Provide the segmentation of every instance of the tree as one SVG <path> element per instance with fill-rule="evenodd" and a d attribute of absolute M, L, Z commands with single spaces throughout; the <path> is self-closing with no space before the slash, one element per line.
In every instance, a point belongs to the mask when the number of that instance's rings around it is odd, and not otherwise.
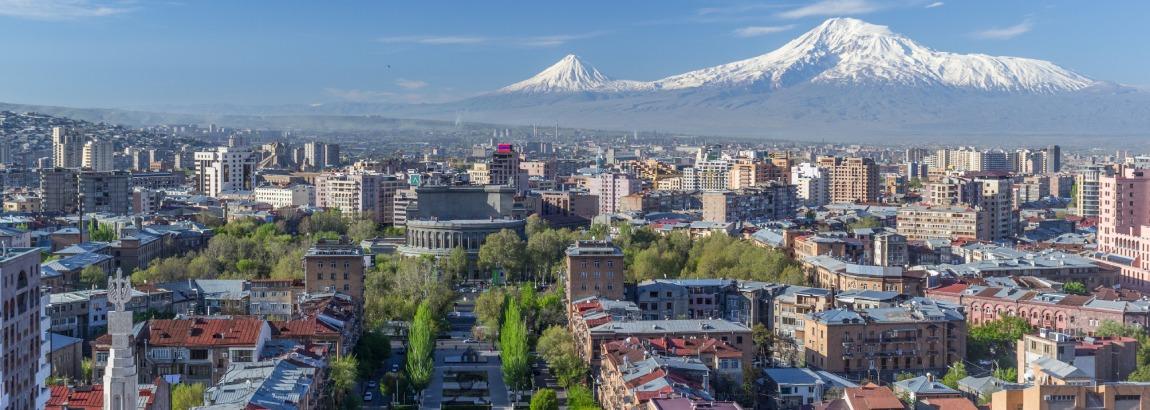
<path fill-rule="evenodd" d="M 412 321 L 408 337 L 409 345 L 406 367 L 409 381 L 417 391 L 421 391 L 427 386 L 431 379 L 434 363 L 434 347 L 435 342 L 434 319 L 429 301 L 424 300 L 419 306 Z"/>
<path fill-rule="evenodd" d="M 502 322 L 504 306 L 506 301 L 506 295 L 502 289 L 498 288 L 491 288 L 480 294 L 476 299 L 475 305 L 474 309 L 478 323 L 485 329 L 489 340 L 494 341 Z"/>
<path fill-rule="evenodd" d="M 1034 328 L 1025 319 L 1015 316 L 1004 316 L 1004 317 L 971 327 L 968 332 L 967 341 L 967 357 L 971 360 L 994 360 L 1008 365 L 1013 368 L 1015 357 L 1015 344 L 1024 334 L 1033 332 Z"/>
<path fill-rule="evenodd" d="M 378 234 L 377 226 L 376 222 L 370 219 L 357 219 L 350 224 L 347 229 L 347 234 L 352 241 L 358 243 L 364 240 L 375 238 Z"/>
<path fill-rule="evenodd" d="M 896 382 L 897 381 L 901 381 L 911 379 L 916 377 L 913 373 L 907 372 L 900 372 L 895 375 Z"/>
<path fill-rule="evenodd" d="M 536 234 L 550 229 L 549 224 L 537 214 L 531 214 L 526 220 L 525 232 L 528 238 L 530 238 Z"/>
<path fill-rule="evenodd" d="M 97 265 L 88 265 L 80 273 L 80 282 L 84 288 L 102 288 L 108 282 L 108 276 L 104 269 Z"/>
<path fill-rule="evenodd" d="M 546 275 L 548 279 L 553 266 L 560 262 L 565 254 L 565 251 L 573 241 L 573 237 L 568 230 L 552 230 L 548 229 L 529 236 L 526 246 L 527 259 L 531 264 L 535 273 Z"/>
<path fill-rule="evenodd" d="M 530 377 L 528 357 L 528 335 L 518 299 L 510 299 L 505 310 L 503 323 L 500 333 L 500 355 L 504 378 L 511 390 L 525 390 L 530 384 Z"/>
<path fill-rule="evenodd" d="M 599 410 L 600 408 L 595 401 L 591 392 L 588 388 L 582 385 L 576 385 L 569 388 L 567 392 L 567 407 L 571 410 Z"/>
<path fill-rule="evenodd" d="M 1015 383 L 1018 379 L 1016 367 L 1000 367 L 995 369 L 993 373 L 994 377 L 1007 382 L 1011 383 Z"/>
<path fill-rule="evenodd" d="M 561 326 L 553 326 L 546 329 L 539 338 L 536 347 L 536 351 L 540 357 L 544 359 L 558 380 L 559 384 L 564 387 L 570 387 L 585 380 L 588 370 L 586 364 L 578 354 L 578 348 L 571 333 Z"/>
<path fill-rule="evenodd" d="M 89 358 L 85 358 L 81 360 L 81 372 L 82 382 L 85 384 L 91 384 L 92 380 L 93 370 L 93 361 Z"/>
<path fill-rule="evenodd" d="M 358 366 L 358 359 L 353 355 L 333 357 L 329 362 L 328 370 L 333 389 L 333 399 L 338 404 L 343 397 L 353 388 L 357 380 L 358 374 L 357 370 Z"/>
<path fill-rule="evenodd" d="M 1080 295 L 1087 295 L 1088 291 L 1085 285 L 1082 282 L 1073 281 L 1067 282 L 1063 285 L 1063 291 L 1071 294 Z"/>
<path fill-rule="evenodd" d="M 591 225 L 590 229 L 587 232 L 587 236 L 591 239 L 595 239 L 602 240 L 607 238 L 609 234 L 610 230 L 610 226 L 600 223 L 596 223 Z"/>
<path fill-rule="evenodd" d="M 761 323 L 756 323 L 752 328 L 752 340 L 755 347 L 756 358 L 760 360 L 766 359 L 771 356 L 771 348 L 774 342 L 774 334 Z"/>
<path fill-rule="evenodd" d="M 188 384 L 186 383 L 182 383 L 172 386 L 171 393 L 171 405 L 173 410 L 189 410 L 195 407 L 202 406 L 203 402 L 205 386 L 201 383 Z"/>
<path fill-rule="evenodd" d="M 1136 382 L 1150 382 L 1150 366 L 1139 366 L 1136 370 L 1129 375 L 1127 381 Z"/>
<path fill-rule="evenodd" d="M 117 234 L 115 228 L 109 225 L 100 223 L 94 219 L 90 219 L 86 228 L 89 240 L 97 242 L 110 242 L 117 239 Z"/>
<path fill-rule="evenodd" d="M 504 229 L 497 233 L 488 236 L 480 248 L 478 258 L 479 266 L 485 270 L 497 269 L 503 272 L 502 279 L 516 278 L 520 274 L 525 263 L 525 244 L 518 234 L 508 229 Z"/>
<path fill-rule="evenodd" d="M 535 392 L 530 403 L 530 410 L 559 410 L 559 404 L 557 396 L 554 390 L 544 388 Z"/>
<path fill-rule="evenodd" d="M 381 363 L 389 357 L 390 353 L 390 339 L 386 336 L 376 331 L 368 331 L 363 333 L 357 343 L 355 350 L 355 355 L 358 361 L 358 373 L 359 377 L 364 379 L 372 377 L 378 369 Z"/>
<path fill-rule="evenodd" d="M 462 247 L 455 247 L 444 260 L 444 270 L 459 278 L 466 276 L 470 262 L 466 249 Z"/>
<path fill-rule="evenodd" d="M 958 389 L 958 381 L 968 376 L 964 363 L 960 360 L 954 362 L 950 367 L 948 371 L 944 376 L 942 380 L 942 383 L 953 389 Z"/>
<path fill-rule="evenodd" d="M 1095 330 L 1095 336 L 1104 337 L 1112 337 L 1116 336 L 1129 337 L 1135 337 L 1144 334 L 1144 331 L 1140 328 L 1136 326 L 1122 324 L 1113 320 L 1103 320 Z"/>

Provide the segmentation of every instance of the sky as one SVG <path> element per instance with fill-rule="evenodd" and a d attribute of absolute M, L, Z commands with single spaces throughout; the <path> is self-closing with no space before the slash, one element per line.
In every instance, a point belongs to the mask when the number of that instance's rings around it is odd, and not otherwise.
<path fill-rule="evenodd" d="M 0 0 L 0 97 L 0 102 L 88 107 L 146 107 L 199 104 L 274 105 L 341 102 L 430 103 L 468 98 L 529 77 L 568 54 L 575 54 L 614 79 L 649 80 L 763 54 L 778 47 L 830 17 L 849 16 L 886 26 L 936 50 L 1045 59 L 1092 78 L 1145 87 L 1150 85 L 1150 1 L 862 0 L 773 1 L 426 1 Z"/>

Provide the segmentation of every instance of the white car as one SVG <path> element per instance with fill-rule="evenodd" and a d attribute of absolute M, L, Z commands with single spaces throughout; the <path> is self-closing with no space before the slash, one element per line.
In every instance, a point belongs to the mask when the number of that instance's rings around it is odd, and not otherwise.
<path fill-rule="evenodd" d="M 369 402 L 373 400 L 373 393 L 372 391 L 368 391 L 364 393 L 363 399 L 365 402 Z"/>

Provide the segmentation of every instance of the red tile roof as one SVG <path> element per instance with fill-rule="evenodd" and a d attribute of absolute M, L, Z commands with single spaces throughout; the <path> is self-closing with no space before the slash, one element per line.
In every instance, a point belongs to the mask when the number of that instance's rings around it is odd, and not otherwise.
<path fill-rule="evenodd" d="M 103 410 L 103 394 L 102 385 L 95 385 L 88 387 L 50 386 L 50 397 L 46 406 L 46 410 Z M 148 409 L 154 404 L 153 388 L 146 387 L 140 388 L 139 397 L 148 399 Z"/>
<path fill-rule="evenodd" d="M 869 383 L 860 387 L 846 389 L 844 393 L 844 397 L 849 404 L 850 408 L 856 410 L 902 410 L 906 408 L 889 387 L 879 386 Z"/>
<path fill-rule="evenodd" d="M 929 290 L 928 292 L 935 293 L 935 292 L 940 293 L 960 294 L 967 289 L 968 285 L 961 283 L 957 283 L 950 285 L 941 287 Z"/>
<path fill-rule="evenodd" d="M 253 318 L 198 318 L 192 319 L 150 320 L 147 325 L 148 329 L 148 343 L 154 346 L 181 346 L 204 347 L 241 346 L 252 346 L 258 343 L 261 331 L 265 321 Z"/>
<path fill-rule="evenodd" d="M 319 320 L 314 315 L 303 319 L 284 321 L 269 321 L 273 334 L 279 337 L 288 338 L 296 337 L 339 336 L 339 331 L 324 322 Z"/>

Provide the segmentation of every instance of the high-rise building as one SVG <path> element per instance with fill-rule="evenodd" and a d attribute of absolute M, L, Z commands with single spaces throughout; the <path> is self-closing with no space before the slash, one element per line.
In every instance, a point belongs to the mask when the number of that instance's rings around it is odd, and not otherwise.
<path fill-rule="evenodd" d="M 82 164 L 83 143 L 82 138 L 71 130 L 64 129 L 63 127 L 53 127 L 53 164 L 55 167 L 70 168 L 80 168 Z"/>
<path fill-rule="evenodd" d="M 303 153 L 302 165 L 306 168 L 318 170 L 333 167 L 337 167 L 341 165 L 340 154 L 340 146 L 337 144 L 331 144 L 312 141 L 314 142 L 304 143 L 302 155 Z"/>
<path fill-rule="evenodd" d="M 12 163 L 13 158 L 12 157 L 11 144 L 8 140 L 0 141 L 0 164 L 4 164 L 4 165 Z"/>
<path fill-rule="evenodd" d="M 4 342 L 0 347 L 0 355 L 4 362 L 0 376 L 0 402 L 6 402 L 5 409 L 30 410 L 37 408 L 37 401 L 41 395 L 40 359 L 42 346 L 40 268 L 40 251 L 36 248 L 16 248 L 0 247 L 0 293 L 4 300 L 4 315 L 0 317 L 0 329 L 4 330 Z"/>
<path fill-rule="evenodd" d="M 316 206 L 323 208 L 338 209 L 346 215 L 370 215 L 377 223 L 394 224 L 394 203 L 396 190 L 408 188 L 407 182 L 395 176 L 369 172 L 355 172 L 353 173 L 323 173 L 316 177 Z"/>
<path fill-rule="evenodd" d="M 599 214 L 610 214 L 617 213 L 623 197 L 639 192 L 641 188 L 641 181 L 629 175 L 620 173 L 604 173 L 591 177 L 588 182 L 588 190 L 590 194 L 598 197 L 599 209 Z"/>
<path fill-rule="evenodd" d="M 796 185 L 796 195 L 807 207 L 817 207 L 830 203 L 829 188 L 829 177 L 824 170 L 810 163 L 802 163 L 791 168 L 791 184 Z"/>
<path fill-rule="evenodd" d="M 1061 172 L 1061 150 L 1059 145 L 1049 145 L 1043 152 L 1043 168 L 1045 173 L 1050 174 Z"/>
<path fill-rule="evenodd" d="M 765 185 L 772 181 L 787 183 L 790 178 L 788 168 L 776 166 L 772 161 L 745 159 L 739 159 L 731 167 L 728 174 L 728 189 L 734 190 L 754 187 L 760 185 Z"/>
<path fill-rule="evenodd" d="M 878 201 L 880 190 L 880 182 L 879 167 L 872 159 L 853 157 L 849 158 L 831 157 L 819 157 L 817 166 L 826 169 L 829 176 L 829 194 L 831 203 L 869 203 Z"/>
<path fill-rule="evenodd" d="M 985 176 L 975 178 L 976 189 L 969 204 L 987 212 L 987 231 L 989 235 L 988 240 L 995 241 L 1011 238 L 1017 234 L 1018 224 L 1018 219 L 1014 211 L 1014 201 L 1012 179 L 1008 176 Z"/>
<path fill-rule="evenodd" d="M 88 213 L 96 212 L 123 215 L 129 214 L 131 210 L 131 196 L 130 183 L 131 175 L 125 171 L 112 171 L 106 172 L 87 171 L 79 173 L 77 185 L 80 196 L 83 212 Z"/>
<path fill-rule="evenodd" d="M 489 179 L 488 184 L 495 185 L 503 185 L 516 187 L 518 190 L 523 191 L 527 189 L 526 182 L 526 173 L 520 169 L 520 161 L 519 154 L 514 148 L 513 144 L 498 144 L 495 151 L 491 154 L 490 161 L 488 165 Z"/>
<path fill-rule="evenodd" d="M 1099 165 L 1093 165 L 1084 169 L 1077 174 L 1074 187 L 1076 188 L 1075 206 L 1077 215 L 1083 217 L 1099 217 L 1099 186 L 1101 178 L 1113 176 L 1112 171 L 1109 167 Z"/>
<path fill-rule="evenodd" d="M 316 293 L 339 292 L 350 296 L 359 303 L 363 302 L 366 265 L 363 250 L 356 244 L 350 244 L 333 241 L 321 241 L 308 250 L 303 259 L 305 271 L 305 285 L 307 293 Z"/>
<path fill-rule="evenodd" d="M 572 302 L 588 297 L 599 297 L 621 301 L 624 297 L 624 256 L 622 250 L 609 241 L 603 240 L 579 240 L 567 249 L 565 262 L 567 275 L 565 286 L 565 291 L 568 302 Z"/>
<path fill-rule="evenodd" d="M 1121 286 L 1142 289 L 1150 288 L 1150 171 L 1129 167 L 1120 167 L 1117 172 L 1100 174 L 1098 181 L 1097 206 L 1099 210 L 1097 230 L 1098 250 L 1106 253 L 1119 255 L 1129 259 L 1129 263 L 1119 265 L 1122 275 Z M 1080 185 L 1078 194 L 1082 196 L 1084 191 Z"/>
<path fill-rule="evenodd" d="M 224 192 L 251 191 L 255 188 L 256 175 L 255 171 L 260 157 L 251 150 L 226 147 L 219 147 L 214 150 L 196 152 L 195 157 L 197 173 L 195 183 L 196 190 L 210 196 L 217 196 Z"/>
<path fill-rule="evenodd" d="M 723 160 L 705 160 L 694 163 L 694 166 L 684 169 L 682 176 L 682 189 L 689 191 L 721 191 L 727 189 L 729 182 L 729 174 L 732 166 L 730 162 Z"/>
<path fill-rule="evenodd" d="M 89 141 L 84 144 L 82 154 L 82 168 L 89 169 L 95 171 L 111 171 L 115 169 L 114 160 L 114 144 L 110 141 Z"/>
<path fill-rule="evenodd" d="M 40 185 L 42 201 L 42 211 L 47 212 L 57 212 L 69 214 L 78 211 L 79 204 L 78 199 L 78 172 L 74 169 L 58 168 L 40 170 Z"/>

